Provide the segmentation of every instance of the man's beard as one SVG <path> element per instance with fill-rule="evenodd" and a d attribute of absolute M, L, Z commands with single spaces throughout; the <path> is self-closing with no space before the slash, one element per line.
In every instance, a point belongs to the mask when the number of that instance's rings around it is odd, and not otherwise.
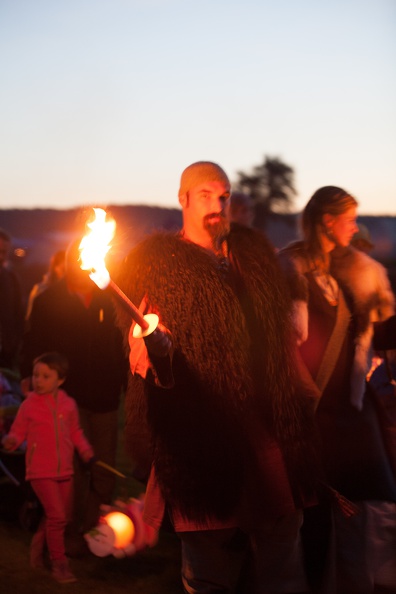
<path fill-rule="evenodd" d="M 218 213 L 213 213 L 205 216 L 203 220 L 203 226 L 208 232 L 214 243 L 218 243 L 224 240 L 229 233 L 230 229 L 230 225 L 229 221 L 226 217 L 223 212 Z M 217 221 L 211 222 L 214 218 L 218 219 Z"/>

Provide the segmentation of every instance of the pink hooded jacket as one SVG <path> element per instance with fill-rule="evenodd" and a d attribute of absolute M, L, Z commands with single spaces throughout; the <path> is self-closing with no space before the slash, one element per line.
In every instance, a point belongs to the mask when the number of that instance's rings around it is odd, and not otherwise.
<path fill-rule="evenodd" d="M 51 394 L 39 395 L 33 392 L 29 393 L 27 398 L 21 405 L 7 437 L 15 439 L 16 443 L 12 449 L 16 449 L 21 443 L 27 440 L 26 460 L 26 480 L 48 478 L 65 478 L 74 474 L 73 463 L 74 448 L 78 451 L 82 459 L 87 462 L 93 457 L 94 453 L 80 426 L 77 406 L 74 400 L 63 391 L 59 389 L 56 400 Z"/>

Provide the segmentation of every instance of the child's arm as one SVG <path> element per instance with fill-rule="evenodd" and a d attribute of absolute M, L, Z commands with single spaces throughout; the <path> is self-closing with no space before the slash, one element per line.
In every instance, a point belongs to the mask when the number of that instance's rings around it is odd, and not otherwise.
<path fill-rule="evenodd" d="M 17 414 L 10 428 L 9 432 L 2 440 L 2 444 L 7 451 L 12 451 L 18 448 L 18 446 L 24 442 L 27 438 L 27 434 L 28 422 L 24 404 L 26 403 L 24 401 L 20 406 L 18 410 Z"/>

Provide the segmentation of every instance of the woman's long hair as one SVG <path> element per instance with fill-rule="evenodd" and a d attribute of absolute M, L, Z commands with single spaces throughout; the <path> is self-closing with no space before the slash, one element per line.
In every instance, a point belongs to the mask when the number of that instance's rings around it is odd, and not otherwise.
<path fill-rule="evenodd" d="M 320 238 L 321 234 L 326 233 L 326 230 L 323 224 L 323 215 L 328 214 L 335 216 L 341 215 L 350 209 L 358 205 L 357 200 L 347 192 L 341 188 L 334 186 L 325 186 L 318 189 L 312 196 L 306 205 L 302 213 L 301 226 L 303 237 L 307 251 L 317 266 L 325 266 L 326 261 Z"/>

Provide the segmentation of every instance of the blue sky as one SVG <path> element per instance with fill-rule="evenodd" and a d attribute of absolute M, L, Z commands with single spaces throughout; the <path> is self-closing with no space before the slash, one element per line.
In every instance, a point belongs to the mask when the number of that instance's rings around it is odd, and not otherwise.
<path fill-rule="evenodd" d="M 178 182 L 182 169 L 193 161 L 205 159 L 219 162 L 234 181 L 238 170 L 247 172 L 263 161 L 265 155 L 278 157 L 294 168 L 298 196 L 294 208 L 299 211 L 317 188 L 329 184 L 344 187 L 359 199 L 361 214 L 396 214 L 396 1 L 390 0 L 35 0 L 0 0 L 0 208 L 69 207 L 91 204 L 146 204 L 177 207 Z"/>

